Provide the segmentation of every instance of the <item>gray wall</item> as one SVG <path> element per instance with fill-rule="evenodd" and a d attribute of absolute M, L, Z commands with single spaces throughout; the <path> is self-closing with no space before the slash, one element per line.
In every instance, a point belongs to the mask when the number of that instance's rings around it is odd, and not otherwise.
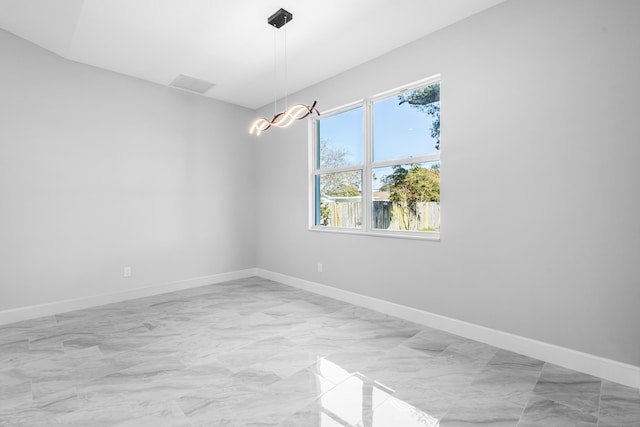
<path fill-rule="evenodd" d="M 318 101 L 322 111 L 438 73 L 442 74 L 442 241 L 436 242 L 308 232 L 307 126 L 301 122 L 286 130 L 270 129 L 257 149 L 258 197 L 261 213 L 257 244 L 257 267 L 351 291 L 554 344 L 640 366 L 640 260 L 640 118 L 640 54 L 640 2 L 579 0 L 552 1 L 512 0 L 289 97 L 290 103 Z M 324 273 L 317 273 L 317 262 L 324 263 Z M 309 49 L 329 48 L 319 43 Z M 271 105 L 262 110 L 268 116 Z"/>
<path fill-rule="evenodd" d="M 0 310 L 103 294 L 255 267 L 252 203 L 254 196 L 254 143 L 246 132 L 255 112 L 65 60 L 0 29 L 0 239 Z M 123 278 L 123 266 L 132 266 L 133 277 Z"/>

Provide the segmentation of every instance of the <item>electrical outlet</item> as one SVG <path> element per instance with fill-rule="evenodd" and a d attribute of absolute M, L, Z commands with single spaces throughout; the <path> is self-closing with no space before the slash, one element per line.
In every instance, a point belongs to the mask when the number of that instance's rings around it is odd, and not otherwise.
<path fill-rule="evenodd" d="M 323 265 L 322 263 L 318 263 L 317 265 L 317 269 L 319 273 L 322 273 L 323 271 Z"/>
<path fill-rule="evenodd" d="M 130 266 L 125 266 L 123 270 L 123 277 L 127 278 L 132 276 L 132 270 Z"/>

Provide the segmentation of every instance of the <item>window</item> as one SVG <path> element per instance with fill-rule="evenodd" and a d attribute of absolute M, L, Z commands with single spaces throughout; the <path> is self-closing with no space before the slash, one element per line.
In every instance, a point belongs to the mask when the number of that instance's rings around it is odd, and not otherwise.
<path fill-rule="evenodd" d="M 312 131 L 311 192 L 311 229 L 439 238 L 440 226 L 440 84 L 437 76 L 418 83 L 327 112 L 311 121 Z"/>

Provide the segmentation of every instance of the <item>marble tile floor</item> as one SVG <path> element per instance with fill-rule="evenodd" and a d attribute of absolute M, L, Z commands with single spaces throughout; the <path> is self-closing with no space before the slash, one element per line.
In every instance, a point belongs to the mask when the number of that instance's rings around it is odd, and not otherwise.
<path fill-rule="evenodd" d="M 317 427 L 518 426 L 570 426 L 619 427 L 640 426 L 640 391 L 444 332 L 259 278 L 249 278 L 0 326 L 0 426 L 290 426 Z"/>

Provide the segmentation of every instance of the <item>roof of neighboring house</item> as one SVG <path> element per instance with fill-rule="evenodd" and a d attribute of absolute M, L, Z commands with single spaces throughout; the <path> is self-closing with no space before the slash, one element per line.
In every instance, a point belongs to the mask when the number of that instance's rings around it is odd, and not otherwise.
<path fill-rule="evenodd" d="M 390 192 L 386 191 L 374 191 L 372 194 L 372 200 L 375 201 L 389 201 L 390 197 Z"/>

